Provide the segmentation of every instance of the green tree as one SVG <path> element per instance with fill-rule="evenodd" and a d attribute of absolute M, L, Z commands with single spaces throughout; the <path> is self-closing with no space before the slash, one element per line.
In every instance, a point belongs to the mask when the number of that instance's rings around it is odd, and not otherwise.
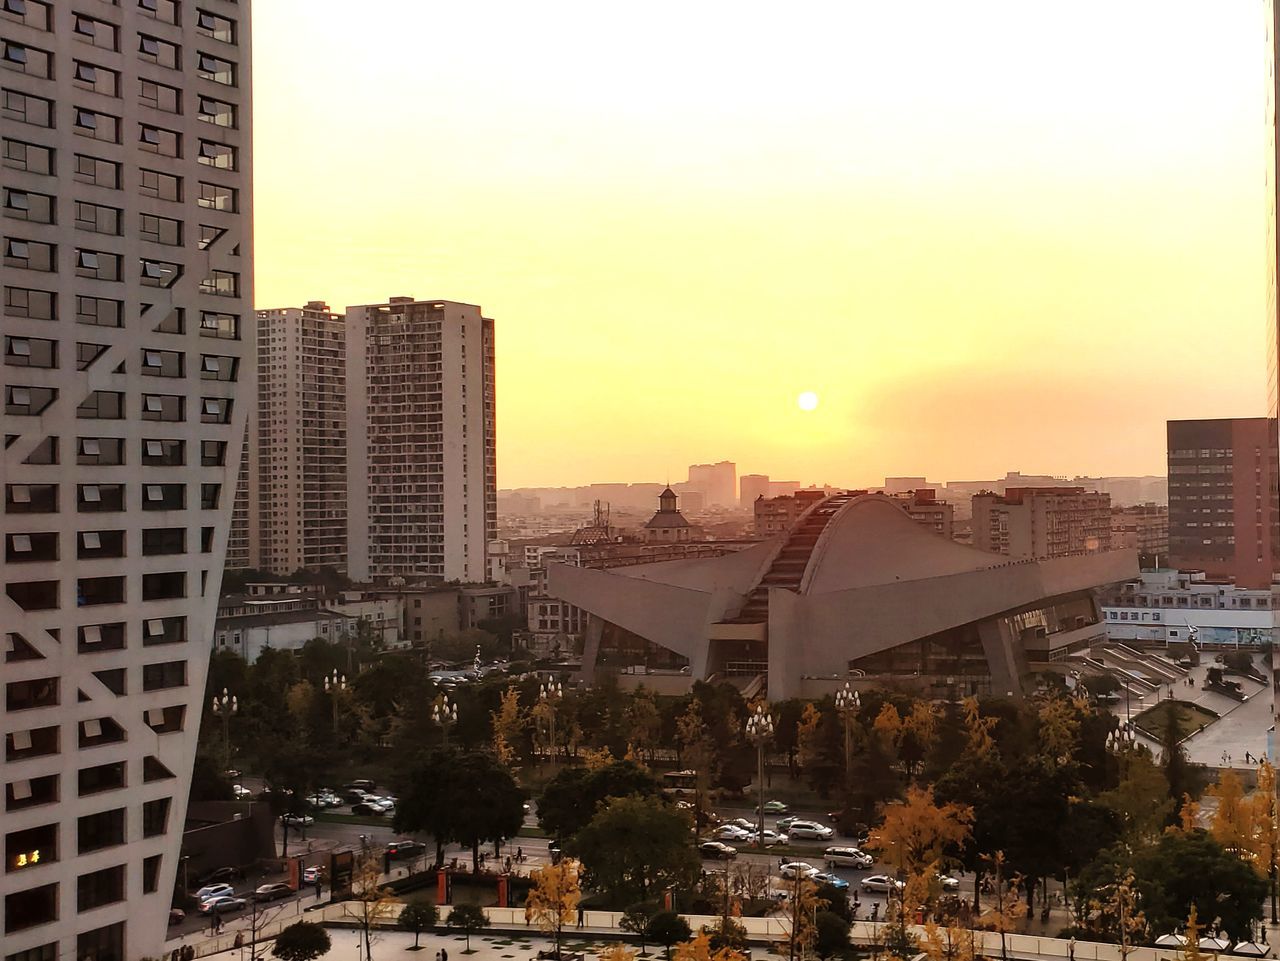
<path fill-rule="evenodd" d="M 272 955 L 285 961 L 313 961 L 327 953 L 331 947 L 331 941 L 327 932 L 321 925 L 308 922 L 298 922 L 283 929 L 276 938 L 272 950 Z"/>
<path fill-rule="evenodd" d="M 815 948 L 819 956 L 823 959 L 841 955 L 849 950 L 850 945 L 849 936 L 851 924 L 849 919 L 832 910 L 821 910 L 816 913 L 815 922 L 816 933 Z"/>
<path fill-rule="evenodd" d="M 412 950 L 419 950 L 419 939 L 421 933 L 434 930 L 438 922 L 438 910 L 435 905 L 424 901 L 410 901 L 404 905 L 398 919 L 398 926 L 403 930 L 413 933 L 415 938 Z"/>
<path fill-rule="evenodd" d="M 686 814 L 662 799 L 632 796 L 610 799 L 586 827 L 571 839 L 567 848 L 581 861 L 593 886 L 605 892 L 615 904 L 623 905 L 651 898 L 667 888 L 686 889 L 692 887 L 701 865 L 690 843 L 690 821 Z"/>
<path fill-rule="evenodd" d="M 470 942 L 470 937 L 474 934 L 484 930 L 489 923 L 484 911 L 479 905 L 472 903 L 461 903 L 452 906 L 446 921 L 448 927 L 463 934 L 466 939 L 466 953 L 471 953 Z"/>
<path fill-rule="evenodd" d="M 645 939 L 650 921 L 661 911 L 657 901 L 644 901 L 635 903 L 627 907 L 619 921 L 619 927 L 623 930 L 637 935 L 640 942 L 641 953 L 645 952 Z"/>
<path fill-rule="evenodd" d="M 664 911 L 652 916 L 646 930 L 648 939 L 664 946 L 666 959 L 670 959 L 672 946 L 679 942 L 686 941 L 692 937 L 692 931 L 687 921 L 677 913 L 670 911 Z"/>
<path fill-rule="evenodd" d="M 650 772 L 630 761 L 622 760 L 594 770 L 581 767 L 564 768 L 548 783 L 537 805 L 539 824 L 552 837 L 569 838 L 589 824 L 607 798 L 633 796 L 658 797 L 661 793 L 660 781 Z"/>
<path fill-rule="evenodd" d="M 1174 814 L 1174 800 L 1167 794 L 1168 782 L 1165 773 L 1158 767 L 1145 747 L 1124 749 L 1123 756 L 1119 759 L 1120 779 L 1115 787 L 1098 795 L 1098 803 L 1115 812 L 1127 837 L 1136 840 L 1150 838 L 1159 833 Z"/>
<path fill-rule="evenodd" d="M 1178 702 L 1170 700 L 1165 724 L 1161 732 L 1161 764 L 1167 784 L 1167 795 L 1173 803 L 1172 811 L 1166 820 L 1166 824 L 1177 824 L 1180 810 L 1186 798 L 1198 799 L 1204 788 L 1206 779 L 1204 766 L 1191 763 L 1179 739 L 1185 716 L 1184 711 Z"/>

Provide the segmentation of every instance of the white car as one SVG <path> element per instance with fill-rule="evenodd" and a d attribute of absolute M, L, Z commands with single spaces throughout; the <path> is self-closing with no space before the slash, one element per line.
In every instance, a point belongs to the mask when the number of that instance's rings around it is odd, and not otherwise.
<path fill-rule="evenodd" d="M 306 827 L 315 823 L 315 818 L 309 815 L 292 813 L 282 815 L 281 820 L 284 824 L 296 827 Z"/>
<path fill-rule="evenodd" d="M 788 843 L 788 835 L 779 833 L 767 829 L 761 834 L 753 831 L 746 840 L 752 844 L 761 844 L 765 846 L 784 845 Z"/>
<path fill-rule="evenodd" d="M 779 876 L 785 880 L 794 880 L 798 878 L 809 880 L 821 873 L 816 868 L 806 862 L 791 862 L 782 865 L 779 870 Z"/>
<path fill-rule="evenodd" d="M 200 888 L 195 895 L 196 902 L 202 902 L 217 897 L 231 896 L 234 892 L 233 888 L 230 884 L 222 883 L 217 883 Z"/>
<path fill-rule="evenodd" d="M 816 822 L 799 820 L 792 822 L 786 829 L 790 839 L 830 840 L 834 835 L 833 829 Z"/>
<path fill-rule="evenodd" d="M 252 796 L 252 791 L 239 784 L 234 784 L 232 787 L 232 792 L 236 800 L 241 800 L 249 798 Z"/>
<path fill-rule="evenodd" d="M 947 875 L 939 873 L 937 879 L 944 891 L 951 892 L 959 891 L 960 886 L 960 882 L 957 878 Z"/>
<path fill-rule="evenodd" d="M 905 887 L 904 883 L 883 874 L 865 876 L 860 883 L 861 889 L 865 892 L 879 892 L 900 891 Z"/>
<path fill-rule="evenodd" d="M 736 826 L 747 832 L 754 832 L 758 826 L 756 822 L 739 817 L 739 818 L 724 820 L 723 824 Z"/>
<path fill-rule="evenodd" d="M 729 824 L 725 824 L 716 829 L 713 836 L 715 840 L 723 841 L 738 842 L 749 840 L 751 833 L 735 825 Z"/>
<path fill-rule="evenodd" d="M 828 847 L 823 854 L 826 864 L 830 867 L 843 867 L 868 868 L 874 863 L 874 859 L 868 854 L 855 847 Z"/>

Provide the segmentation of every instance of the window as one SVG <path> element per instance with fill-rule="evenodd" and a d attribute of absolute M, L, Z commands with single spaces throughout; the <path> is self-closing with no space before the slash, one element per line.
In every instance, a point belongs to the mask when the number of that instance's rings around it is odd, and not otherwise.
<path fill-rule="evenodd" d="M 16 287 L 4 287 L 4 313 L 9 316 L 49 320 L 56 319 L 56 295 L 53 291 Z"/>
<path fill-rule="evenodd" d="M 7 167 L 41 175 L 51 175 L 55 173 L 53 148 L 9 138 L 3 138 L 2 164 Z"/>
<path fill-rule="evenodd" d="M 201 484 L 201 508 L 204 510 L 216 510 L 219 504 L 221 488 L 221 484 Z"/>
<path fill-rule="evenodd" d="M 6 709 L 11 712 L 36 708 L 55 707 L 59 702 L 59 678 L 42 678 L 29 680 L 9 682 L 6 686 Z"/>
<path fill-rule="evenodd" d="M 237 126 L 235 105 L 212 97 L 202 96 L 198 98 L 198 119 L 204 122 L 223 127 L 233 128 Z"/>
<path fill-rule="evenodd" d="M 238 208 L 237 191 L 233 188 L 201 181 L 199 187 L 198 205 L 205 208 L 233 212 Z"/>
<path fill-rule="evenodd" d="M 124 441 L 119 438 L 97 437 L 78 437 L 77 442 L 77 464 L 84 465 L 117 466 L 124 462 Z"/>
<path fill-rule="evenodd" d="M 37 223 L 52 224 L 55 219 L 54 214 L 55 202 L 53 196 L 31 191 L 6 188 L 3 193 L 4 216 L 10 219 Z"/>
<path fill-rule="evenodd" d="M 76 299 L 77 323 L 95 326 L 119 328 L 123 323 L 123 302 L 115 299 L 78 295 Z"/>
<path fill-rule="evenodd" d="M 148 838 L 162 835 L 166 832 L 171 802 L 171 798 L 165 798 L 145 802 L 143 806 L 143 837 Z"/>
<path fill-rule="evenodd" d="M 79 182 L 114 190 L 121 189 L 121 164 L 116 162 L 85 154 L 76 154 L 74 179 Z"/>
<path fill-rule="evenodd" d="M 54 883 L 6 895 L 5 900 L 5 933 L 10 934 L 43 924 L 58 920 L 58 885 Z"/>
<path fill-rule="evenodd" d="M 200 292 L 218 296 L 235 297 L 239 296 L 239 274 L 235 272 L 214 269 L 200 283 Z"/>
<path fill-rule="evenodd" d="M 52 100 L 13 90 L 0 89 L 0 115 L 18 122 L 51 129 L 54 123 L 54 108 Z"/>
<path fill-rule="evenodd" d="M 118 865 L 79 876 L 77 884 L 77 911 L 82 912 L 125 900 L 125 865 Z"/>
<path fill-rule="evenodd" d="M 185 686 L 187 682 L 186 677 L 186 661 L 173 661 L 143 665 L 143 691 L 152 691 Z"/>
<path fill-rule="evenodd" d="M 0 14 L 6 19 L 25 24 L 38 30 L 48 31 L 50 23 L 49 4 L 41 0 L 3 0 L 0 4 Z M 6 957 L 5 961 L 53 961 L 53 958 L 34 957 L 28 958 Z"/>
<path fill-rule="evenodd" d="M 56 725 L 37 729 L 13 731 L 8 734 L 6 742 L 6 761 L 23 760 L 36 757 L 59 754 L 59 729 Z"/>
<path fill-rule="evenodd" d="M 185 398 L 179 395 L 146 394 L 142 395 L 142 419 L 151 421 L 174 422 L 182 422 L 185 418 Z"/>
<path fill-rule="evenodd" d="M 6 586 L 7 595 L 25 611 L 50 610 L 59 608 L 59 581 L 9 582 Z"/>
<path fill-rule="evenodd" d="M 77 486 L 77 511 L 82 512 L 116 512 L 124 510 L 124 490 L 123 485 L 115 484 L 86 484 Z"/>
<path fill-rule="evenodd" d="M 143 555 L 150 556 L 180 554 L 185 553 L 186 528 L 155 528 L 143 530 Z"/>
<path fill-rule="evenodd" d="M 168 439 L 164 440 L 156 439 L 143 439 L 142 444 L 142 464 L 149 466 L 181 466 L 185 464 L 185 441 Z"/>
<path fill-rule="evenodd" d="M 56 863 L 58 859 L 58 827 L 56 823 L 13 832 L 6 835 L 5 842 L 5 869 L 6 873 L 31 869 L 45 864 Z"/>
<path fill-rule="evenodd" d="M 232 400 L 225 398 L 207 398 L 202 398 L 201 422 L 223 424 L 230 423 L 230 417 L 232 406 Z"/>
<path fill-rule="evenodd" d="M 173 69 L 180 68 L 181 51 L 178 45 L 158 38 L 140 33 L 138 47 L 140 59 Z"/>
<path fill-rule="evenodd" d="M 80 578 L 77 583 L 77 607 L 122 603 L 125 599 L 125 576 L 103 576 L 102 577 Z"/>
<path fill-rule="evenodd" d="M 82 14 L 74 14 L 74 32 L 78 39 L 104 49 L 114 51 L 118 50 L 117 29 L 114 25 Z"/>
<path fill-rule="evenodd" d="M 54 485 L 10 485 L 5 486 L 5 512 L 10 514 L 37 513 L 58 513 L 58 487 Z"/>
<path fill-rule="evenodd" d="M 144 721 L 158 734 L 182 732 L 185 715 L 185 707 L 180 704 L 164 708 L 147 710 L 144 714 Z"/>
<path fill-rule="evenodd" d="M 227 443 L 223 441 L 201 440 L 201 466 L 224 466 Z"/>
<path fill-rule="evenodd" d="M 121 761 L 80 769 L 78 773 L 78 792 L 81 797 L 124 788 L 126 781 L 126 763 Z"/>
<path fill-rule="evenodd" d="M 109 143 L 120 143 L 120 118 L 109 114 L 80 107 L 76 107 L 74 113 L 74 131 L 79 135 Z"/>
<path fill-rule="evenodd" d="M 108 235 L 119 236 L 121 231 L 121 209 L 83 201 L 75 201 L 75 225 L 78 229 Z"/>
<path fill-rule="evenodd" d="M 159 572 L 143 574 L 142 585 L 143 601 L 177 599 L 186 597 L 186 572 Z"/>
<path fill-rule="evenodd" d="M 162 261 L 146 258 L 142 258 L 140 262 L 141 282 L 143 286 L 166 288 L 171 287 L 182 276 L 182 265 L 175 263 Z"/>
<path fill-rule="evenodd" d="M 228 170 L 236 170 L 238 162 L 236 149 L 234 146 L 203 140 L 199 142 L 198 162 L 211 167 Z"/>
<path fill-rule="evenodd" d="M 138 142 L 142 150 L 163 156 L 174 158 L 181 158 L 181 134 L 176 131 L 150 124 L 142 123 L 139 127 Z"/>
<path fill-rule="evenodd" d="M 174 218 L 170 218 L 149 214 L 140 214 L 140 231 L 143 239 L 159 244 L 169 246 L 182 246 L 182 221 Z"/>
<path fill-rule="evenodd" d="M 159 875 L 162 857 L 161 855 L 156 855 L 143 859 L 143 893 L 153 893 L 158 889 Z"/>
<path fill-rule="evenodd" d="M 209 38 L 230 44 L 235 44 L 236 40 L 235 31 L 235 22 L 228 18 L 203 10 L 198 10 L 196 23 L 197 33 Z"/>
<path fill-rule="evenodd" d="M 97 718 L 80 722 L 78 742 L 81 749 L 122 742 L 126 738 L 122 727 L 111 718 Z"/>
<path fill-rule="evenodd" d="M 120 255 L 108 252 L 79 248 L 76 252 L 76 276 L 100 280 L 116 282 L 121 279 L 120 271 L 121 259 Z"/>
<path fill-rule="evenodd" d="M 42 413 L 53 401 L 57 395 L 56 390 L 50 388 L 11 386 L 5 389 L 5 413 L 18 416 L 36 416 Z"/>
<path fill-rule="evenodd" d="M 201 378 L 205 380 L 229 382 L 233 382 L 237 379 L 238 359 L 230 356 L 208 355 L 201 355 Z"/>
<path fill-rule="evenodd" d="M 53 56 L 49 51 L 9 40 L 0 40 L 0 65 L 31 76 L 48 79 L 52 77 Z"/>
<path fill-rule="evenodd" d="M 143 622 L 143 643 L 145 647 L 186 642 L 186 622 L 185 617 L 179 617 L 151 618 Z"/>
<path fill-rule="evenodd" d="M 142 77 L 139 82 L 139 104 L 167 113 L 180 114 L 182 105 L 182 91 L 177 88 L 151 80 Z"/>
<path fill-rule="evenodd" d="M 11 663 L 44 659 L 42 655 L 19 634 L 11 632 L 6 634 L 4 663 Z"/>
<path fill-rule="evenodd" d="M 161 21 L 172 24 L 177 24 L 178 4 L 177 0 L 138 0 L 138 7 L 143 13 Z"/>
<path fill-rule="evenodd" d="M 59 798 L 59 777 L 55 774 L 9 782 L 5 789 L 5 811 L 14 811 L 58 802 Z M 25 742 L 34 748 L 34 739 L 30 736 L 35 732 L 18 732 L 6 739 L 11 752 L 15 736 L 25 736 Z M 44 728 L 44 732 L 52 732 L 53 742 L 53 750 L 46 753 L 57 753 L 57 728 Z M 33 753 L 18 756 L 37 756 Z M 10 758 L 15 756 L 11 753 Z"/>
<path fill-rule="evenodd" d="M 5 561 L 11 563 L 44 562 L 57 561 L 59 557 L 58 544 L 58 535 L 53 532 L 14 534 L 5 535 Z"/>
<path fill-rule="evenodd" d="M 120 650 L 126 648 L 126 628 L 123 622 L 97 624 L 78 627 L 78 652 L 84 654 Z"/>
<path fill-rule="evenodd" d="M 57 961 L 57 942 L 52 942 L 41 946 L 17 952 L 5 956 L 5 961 Z M 18 2 L 18 0 L 6 0 L 6 2 Z"/>
<path fill-rule="evenodd" d="M 121 419 L 124 415 L 124 392 L 102 391 L 94 391 L 77 407 L 77 419 Z"/>
<path fill-rule="evenodd" d="M 201 315 L 200 332 L 201 336 L 212 337 L 220 339 L 238 340 L 240 336 L 238 315 L 205 311 Z"/>
<path fill-rule="evenodd" d="M 231 61 L 209 54 L 202 52 L 198 54 L 197 73 L 203 79 L 227 86 L 233 87 L 237 86 L 236 75 L 236 65 Z"/>
<path fill-rule="evenodd" d="M 82 89 L 91 90 L 106 97 L 118 98 L 120 93 L 119 82 L 119 73 L 114 70 L 95 64 L 86 61 L 76 60 L 73 66 L 73 84 Z"/>
<path fill-rule="evenodd" d="M 125 535 L 123 531 L 117 530 L 103 530 L 99 531 L 82 531 L 77 535 L 78 551 L 78 557 L 82 559 L 105 558 L 121 558 L 125 556 Z"/>
<path fill-rule="evenodd" d="M 52 369 L 57 367 L 57 341 L 37 338 L 6 336 L 4 340 L 4 363 L 8 366 Z"/>
<path fill-rule="evenodd" d="M 147 484 L 142 487 L 142 498 L 143 510 L 181 510 L 185 508 L 185 485 L 179 484 Z"/>
<path fill-rule="evenodd" d="M 140 182 L 139 191 L 142 195 L 168 201 L 181 202 L 182 198 L 182 177 L 158 171 L 143 168 L 139 171 L 140 175 Z"/>
<path fill-rule="evenodd" d="M 55 465 L 59 463 L 59 441 L 57 437 L 49 436 L 41 440 L 22 463 L 28 464 Z"/>
<path fill-rule="evenodd" d="M 78 935 L 76 945 L 76 961 L 124 961 L 125 922 L 118 922 Z"/>
<path fill-rule="evenodd" d="M 182 352 L 149 348 L 143 348 L 141 352 L 142 356 L 142 375 L 147 376 L 178 378 L 184 376 L 184 362 L 185 356 Z"/>

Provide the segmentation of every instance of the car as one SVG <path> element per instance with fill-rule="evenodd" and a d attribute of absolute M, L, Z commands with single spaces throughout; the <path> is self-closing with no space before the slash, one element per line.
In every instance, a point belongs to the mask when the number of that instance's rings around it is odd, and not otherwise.
<path fill-rule="evenodd" d="M 785 814 L 789 810 L 788 805 L 783 802 L 776 800 L 769 800 L 764 802 L 762 806 L 758 805 L 756 808 L 757 812 L 762 810 L 764 814 Z"/>
<path fill-rule="evenodd" d="M 790 838 L 794 840 L 800 839 L 813 840 L 830 840 L 834 835 L 834 830 L 817 822 L 800 820 L 794 822 L 786 829 Z"/>
<path fill-rule="evenodd" d="M 393 859 L 410 859 L 421 856 L 426 852 L 427 846 L 421 842 L 409 839 L 390 842 L 386 848 L 386 854 Z"/>
<path fill-rule="evenodd" d="M 739 818 L 726 819 L 722 823 L 728 825 L 732 825 L 740 828 L 746 831 L 751 832 L 756 830 L 758 826 L 757 822 L 748 820 L 748 819 L 739 817 Z"/>
<path fill-rule="evenodd" d="M 735 847 L 716 840 L 703 841 L 699 846 L 699 852 L 705 858 L 721 860 L 730 860 L 737 856 L 738 852 Z"/>
<path fill-rule="evenodd" d="M 220 915 L 243 910 L 247 907 L 248 902 L 244 897 L 226 896 L 209 899 L 201 903 L 199 909 L 200 913 L 208 915 Z"/>
<path fill-rule="evenodd" d="M 874 859 L 868 854 L 855 847 L 828 847 L 824 853 L 824 859 L 828 867 L 844 867 L 865 868 L 869 867 L 874 863 Z"/>
<path fill-rule="evenodd" d="M 360 816 L 382 817 L 386 813 L 381 806 L 373 805 L 369 803 L 362 802 L 351 805 L 351 814 Z"/>
<path fill-rule="evenodd" d="M 362 790 L 344 790 L 341 796 L 343 803 L 352 804 L 363 803 L 369 795 Z"/>
<path fill-rule="evenodd" d="M 850 886 L 847 880 L 833 873 L 827 872 L 816 874 L 810 879 L 818 883 L 829 885 L 834 888 L 841 891 L 847 890 Z"/>
<path fill-rule="evenodd" d="M 170 926 L 182 923 L 186 917 L 186 913 L 183 909 L 174 907 L 170 909 L 168 923 Z"/>
<path fill-rule="evenodd" d="M 720 825 L 713 834 L 714 839 L 720 841 L 747 841 L 751 836 L 751 832 L 731 824 Z"/>
<path fill-rule="evenodd" d="M 230 780 L 235 781 L 239 779 L 242 775 L 242 773 L 239 769 L 229 768 L 223 772 L 224 777 Z"/>
<path fill-rule="evenodd" d="M 311 866 L 304 869 L 302 876 L 303 883 L 312 885 L 323 879 L 324 875 L 324 869 L 320 866 Z"/>
<path fill-rule="evenodd" d="M 345 790 L 351 791 L 358 790 L 367 793 L 371 793 L 376 789 L 376 785 L 374 781 L 367 779 L 355 779 L 345 784 Z"/>
<path fill-rule="evenodd" d="M 200 888 L 195 894 L 195 899 L 200 902 L 216 897 L 229 896 L 234 893 L 231 885 L 226 883 L 215 883 Z"/>
<path fill-rule="evenodd" d="M 225 866 L 216 869 L 203 876 L 196 884 L 201 887 L 218 883 L 224 883 L 229 882 L 237 878 L 240 874 L 237 868 Z"/>
<path fill-rule="evenodd" d="M 336 795 L 331 793 L 318 793 L 307 796 L 306 801 L 309 806 L 314 809 L 321 809 L 339 806 L 343 800 Z"/>
<path fill-rule="evenodd" d="M 562 848 L 559 841 L 551 841 L 548 845 L 548 853 L 551 859 L 552 865 L 560 863 L 562 853 Z"/>
<path fill-rule="evenodd" d="M 784 845 L 788 843 L 788 835 L 770 830 L 766 829 L 762 835 L 756 832 L 752 832 L 746 840 L 753 844 L 761 844 L 765 846 Z"/>
<path fill-rule="evenodd" d="M 945 892 L 957 892 L 960 888 L 960 881 L 956 878 L 945 874 L 939 873 L 936 878 Z"/>
<path fill-rule="evenodd" d="M 801 879 L 808 880 L 817 876 L 821 872 L 806 862 L 788 862 L 780 866 L 779 875 L 783 880 L 792 880 Z"/>
<path fill-rule="evenodd" d="M 261 902 L 265 902 L 288 897 L 294 893 L 293 889 L 286 883 L 278 882 L 259 886 L 253 893 L 253 900 Z"/>
<path fill-rule="evenodd" d="M 236 800 L 242 800 L 252 797 L 252 791 L 237 783 L 232 785 L 232 792 Z"/>
<path fill-rule="evenodd" d="M 860 883 L 861 889 L 865 892 L 887 892 L 891 890 L 900 891 L 905 887 L 904 883 L 883 874 L 865 876 Z"/>
<path fill-rule="evenodd" d="M 284 824 L 296 827 L 306 827 L 315 823 L 315 818 L 309 815 L 298 813 L 288 813 L 281 816 L 281 820 Z"/>
<path fill-rule="evenodd" d="M 776 825 L 778 831 L 789 831 L 790 826 L 796 822 L 802 820 L 798 815 L 790 815 L 776 819 Z"/>

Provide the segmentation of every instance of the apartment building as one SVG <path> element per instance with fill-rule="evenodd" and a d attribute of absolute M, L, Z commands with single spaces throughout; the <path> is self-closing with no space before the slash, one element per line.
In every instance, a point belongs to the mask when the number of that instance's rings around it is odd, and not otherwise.
<path fill-rule="evenodd" d="M 5 869 L 0 875 L 0 943 L 5 961 L 129 961 L 162 953 L 204 692 L 208 649 L 253 375 L 249 0 L 80 0 L 1 0 L 0 13 L 0 242 L 3 270 L 4 554 L 3 820 Z"/>
<path fill-rule="evenodd" d="M 1280 550 L 1280 511 L 1277 504 L 1277 425 L 1273 418 L 1239 418 L 1167 422 L 1169 489 L 1169 541 L 1170 567 L 1204 571 L 1212 577 L 1227 578 L 1244 588 L 1270 589 Z"/>
<path fill-rule="evenodd" d="M 1169 553 L 1169 511 L 1166 506 L 1150 503 L 1113 509 L 1111 524 L 1113 549 L 1132 549 L 1137 551 L 1141 558 L 1149 558 L 1152 564 L 1158 559 L 1166 561 Z"/>
<path fill-rule="evenodd" d="M 951 503 L 937 498 L 935 490 L 917 488 L 891 494 L 892 499 L 901 506 L 911 518 L 921 525 L 950 540 L 954 535 L 954 508 Z"/>
<path fill-rule="evenodd" d="M 257 409 L 250 426 L 246 510 L 249 566 L 281 577 L 305 568 L 346 568 L 347 511 L 346 416 L 346 345 L 343 315 L 331 312 L 325 302 L 313 301 L 301 307 L 257 311 Z"/>
<path fill-rule="evenodd" d="M 1003 495 L 987 492 L 972 497 L 973 546 L 1017 558 L 1052 558 L 1107 551 L 1111 549 L 1110 495 L 1087 491 L 1081 487 L 1011 487 Z"/>
<path fill-rule="evenodd" d="M 358 581 L 438 579 L 476 582 L 486 577 L 486 545 L 497 537 L 497 518 L 494 324 L 476 306 L 446 301 L 417 301 L 408 297 L 347 309 L 348 575 Z"/>

